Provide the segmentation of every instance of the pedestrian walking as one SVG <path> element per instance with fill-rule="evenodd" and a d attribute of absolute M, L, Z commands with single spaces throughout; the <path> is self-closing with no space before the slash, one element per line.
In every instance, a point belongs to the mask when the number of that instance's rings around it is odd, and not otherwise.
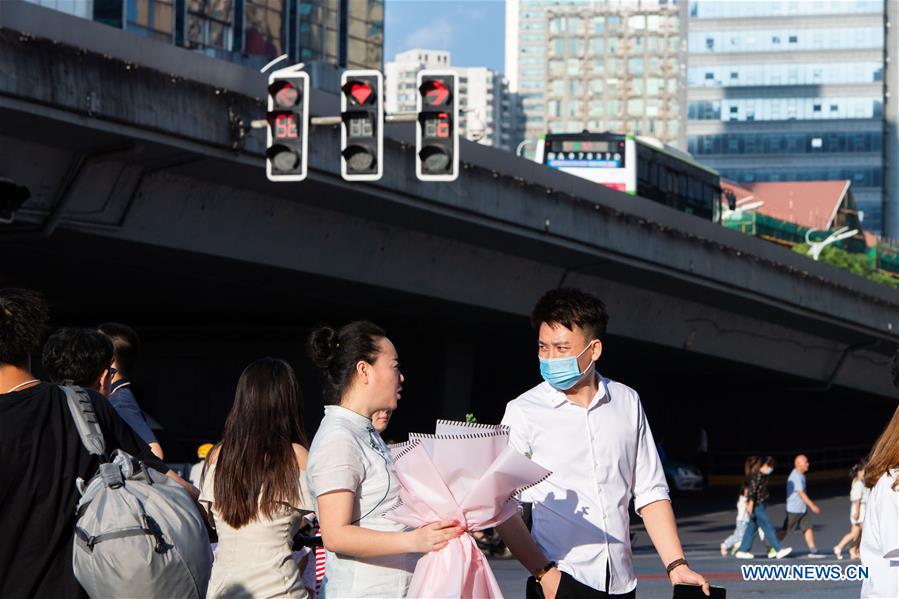
<path fill-rule="evenodd" d="M 778 539 L 782 541 L 792 530 L 801 530 L 808 548 L 807 558 L 821 558 L 826 557 L 817 551 L 813 527 L 808 512 L 820 515 L 821 509 L 808 497 L 807 490 L 806 474 L 811 466 L 806 455 L 800 454 L 794 458 L 794 467 L 788 478 L 786 488 L 786 511 L 784 523 Z"/>
<path fill-rule="evenodd" d="M 735 552 L 741 543 L 750 518 L 747 510 L 750 479 L 759 465 L 761 459 L 757 456 L 749 456 L 744 463 L 744 481 L 740 488 L 737 505 L 737 514 L 735 522 L 735 528 L 732 534 L 723 541 L 720 546 L 720 551 L 722 556 L 727 556 L 731 551 Z"/>
<path fill-rule="evenodd" d="M 160 459 L 164 459 L 163 450 L 151 428 L 144 413 L 138 403 L 132 388 L 131 377 L 137 362 L 140 342 L 136 331 L 126 325 L 115 323 L 103 323 L 97 329 L 109 338 L 113 345 L 114 352 L 109 385 L 107 392 L 109 402 L 136 433 L 142 439 L 150 446 L 152 452 Z"/>
<path fill-rule="evenodd" d="M 779 540 L 767 512 L 767 507 L 770 496 L 768 485 L 770 475 L 774 469 L 775 461 L 773 457 L 768 456 L 762 460 L 758 469 L 751 478 L 748 495 L 747 512 L 750 517 L 739 549 L 735 555 L 741 559 L 753 559 L 754 555 L 751 552 L 754 537 L 759 527 L 764 531 L 766 540 L 775 551 L 775 558 L 782 559 L 791 553 L 792 548 L 782 546 Z"/>
<path fill-rule="evenodd" d="M 403 379 L 396 349 L 380 327 L 368 321 L 355 321 L 337 330 L 329 326 L 317 327 L 309 338 L 310 355 L 314 364 L 321 370 L 326 398 L 330 402 L 310 448 L 308 472 L 309 485 L 315 504 L 326 552 L 325 577 L 320 591 L 323 597 L 397 598 L 406 596 L 418 555 L 445 547 L 450 540 L 464 533 L 455 521 L 436 522 L 412 531 L 383 516 L 399 499 L 399 485 L 393 469 L 392 455 L 372 423 L 372 416 L 380 410 L 395 410 L 401 395 Z"/>
<path fill-rule="evenodd" d="M 207 507 L 219 539 L 206 598 L 273 598 L 304 599 L 309 596 L 302 580 L 302 571 L 292 557 L 293 540 L 303 523 L 303 516 L 312 510 L 311 499 L 306 485 L 307 439 L 302 420 L 302 396 L 293 369 L 284 361 L 272 358 L 263 358 L 252 363 L 243 371 L 238 382 L 234 402 L 225 424 L 221 442 L 208 456 L 208 466 L 199 501 Z"/>
<path fill-rule="evenodd" d="M 850 530 L 833 549 L 835 555 L 839 560 L 843 559 L 842 550 L 848 547 L 851 559 L 859 559 L 858 545 L 862 534 L 862 529 L 869 490 L 864 484 L 865 472 L 865 461 L 863 460 L 853 466 L 850 472 L 851 481 L 850 500 Z"/>
<path fill-rule="evenodd" d="M 638 394 L 633 389 L 599 374 L 595 366 L 602 353 L 608 315 L 602 300 L 575 288 L 561 288 L 547 292 L 534 307 L 531 323 L 537 332 L 538 361 L 544 382 L 508 403 L 502 423 L 510 427 L 510 445 L 553 473 L 549 478 L 528 490 L 528 498 L 533 500 L 531 533 L 517 514 L 497 527 L 507 547 L 532 575 L 527 582 L 527 598 L 634 598 L 637 584 L 631 550 L 628 508 L 632 498 L 672 582 L 699 584 L 708 595 L 708 582 L 689 567 L 678 536 L 661 461 Z"/>
<path fill-rule="evenodd" d="M 58 385 L 41 382 L 31 373 L 31 357 L 38 350 L 48 319 L 48 310 L 43 296 L 31 290 L 0 288 L 0 456 L 0 527 L 5 537 L 0 545 L 0 597 L 88 597 L 74 576 L 73 557 L 76 505 L 80 496 L 75 481 L 91 479 L 99 467 L 99 461 L 85 449 L 69 409 L 66 395 Z M 104 337 L 93 330 L 56 334 L 47 341 L 45 364 L 58 376 L 75 379 L 85 387 L 98 387 L 111 363 L 112 347 Z M 138 458 L 148 467 L 168 475 L 188 488 L 193 489 L 152 454 L 147 446 L 120 417 L 101 393 L 90 391 L 89 396 L 109 453 L 119 448 Z"/>

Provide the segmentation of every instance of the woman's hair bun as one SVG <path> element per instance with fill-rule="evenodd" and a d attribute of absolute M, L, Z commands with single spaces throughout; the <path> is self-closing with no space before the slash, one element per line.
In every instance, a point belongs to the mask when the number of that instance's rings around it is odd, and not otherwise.
<path fill-rule="evenodd" d="M 312 361 L 316 366 L 322 369 L 329 368 L 337 354 L 339 345 L 338 338 L 338 333 L 333 327 L 326 325 L 322 325 L 313 329 L 309 339 L 309 354 Z"/>

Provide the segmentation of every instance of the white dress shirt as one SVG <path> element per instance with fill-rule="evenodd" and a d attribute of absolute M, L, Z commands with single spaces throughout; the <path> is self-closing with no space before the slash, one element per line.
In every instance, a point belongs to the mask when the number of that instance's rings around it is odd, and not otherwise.
<path fill-rule="evenodd" d="M 325 407 L 325 415 L 310 447 L 307 465 L 309 486 L 318 512 L 318 496 L 332 491 L 345 490 L 354 492 L 352 523 L 372 530 L 398 532 L 406 530 L 406 526 L 387 519 L 383 514 L 399 502 L 399 486 L 390 452 L 368 418 L 340 406 L 330 405 Z M 319 597 L 323 599 L 392 598 L 405 597 L 419 555 L 405 554 L 366 558 L 360 558 L 328 551 L 326 555 L 325 576 Z"/>
<path fill-rule="evenodd" d="M 632 497 L 638 514 L 645 505 L 660 500 L 669 500 L 668 488 L 660 459 L 638 395 L 632 388 L 597 375 L 600 389 L 586 409 L 573 403 L 565 395 L 544 382 L 508 403 L 503 421 L 511 430 L 510 443 L 518 450 L 552 472 L 548 479 L 527 491 L 523 499 L 533 502 L 533 538 L 549 560 L 556 561 L 559 569 L 592 588 L 614 594 L 628 593 L 637 586 L 632 561 L 629 530 L 629 504 Z M 607 581 L 607 564 L 611 580 Z"/>
<path fill-rule="evenodd" d="M 899 471 L 894 470 L 881 476 L 867 498 L 866 511 L 860 546 L 861 563 L 868 568 L 868 578 L 862 582 L 861 599 L 893 599 L 899 596 L 899 492 L 893 490 L 892 486 L 899 475 Z"/>

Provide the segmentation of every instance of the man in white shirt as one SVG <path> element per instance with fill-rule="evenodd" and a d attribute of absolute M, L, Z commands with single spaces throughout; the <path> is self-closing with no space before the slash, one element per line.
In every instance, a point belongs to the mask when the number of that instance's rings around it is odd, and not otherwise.
<path fill-rule="evenodd" d="M 547 480 L 525 492 L 533 505 L 531 534 L 517 515 L 497 528 L 511 551 L 533 575 L 528 581 L 527 598 L 635 598 L 636 578 L 632 562 L 628 510 L 631 499 L 673 583 L 701 584 L 706 595 L 710 593 L 705 579 L 688 567 L 679 539 L 664 474 L 638 394 L 628 387 L 599 375 L 594 366 L 601 354 L 608 317 L 603 301 L 578 289 L 565 288 L 548 291 L 535 306 L 531 322 L 538 331 L 538 354 L 544 382 L 508 403 L 503 423 L 511 428 L 511 445 L 553 473 Z"/>

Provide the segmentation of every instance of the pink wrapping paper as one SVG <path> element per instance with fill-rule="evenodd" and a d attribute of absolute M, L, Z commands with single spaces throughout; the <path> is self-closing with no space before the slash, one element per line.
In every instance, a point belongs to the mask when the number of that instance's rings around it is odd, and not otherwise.
<path fill-rule="evenodd" d="M 411 434 L 409 442 L 392 446 L 396 475 L 401 484 L 400 497 L 402 503 L 384 515 L 390 519 L 414 528 L 445 519 L 456 519 L 465 530 L 472 532 L 496 526 L 515 514 L 519 503 L 512 498 L 517 493 L 544 480 L 550 473 L 510 447 L 508 443 L 509 432 L 506 426 L 470 424 L 460 422 L 438 421 L 435 435 Z M 407 597 L 412 598 L 501 598 L 502 594 L 488 563 L 470 535 L 465 534 L 453 540 L 442 550 L 425 554 L 417 563 Z"/>

